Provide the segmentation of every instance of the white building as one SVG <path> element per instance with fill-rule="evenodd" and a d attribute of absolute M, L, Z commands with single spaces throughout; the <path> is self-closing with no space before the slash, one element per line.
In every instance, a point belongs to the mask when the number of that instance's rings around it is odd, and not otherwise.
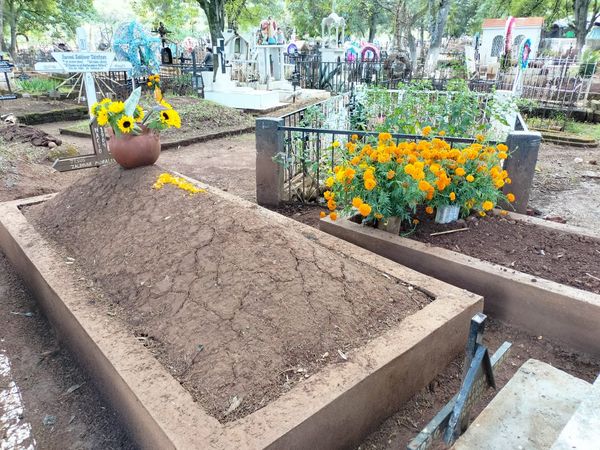
<path fill-rule="evenodd" d="M 480 60 L 480 65 L 485 66 L 498 63 L 499 56 L 503 54 L 505 43 L 507 18 L 502 19 L 485 19 L 483 22 L 479 48 Z M 529 38 L 531 41 L 531 50 L 530 59 L 536 57 L 541 39 L 541 34 L 544 22 L 544 17 L 527 17 L 523 18 L 515 18 L 515 22 L 511 34 L 511 41 L 513 58 L 517 56 L 520 46 L 525 39 Z"/>

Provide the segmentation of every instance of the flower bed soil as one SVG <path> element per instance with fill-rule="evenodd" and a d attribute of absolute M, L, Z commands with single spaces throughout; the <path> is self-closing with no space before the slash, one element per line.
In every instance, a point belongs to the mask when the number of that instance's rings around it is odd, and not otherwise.
<path fill-rule="evenodd" d="M 560 283 L 600 294 L 600 240 L 585 236 L 561 232 L 499 216 L 490 216 L 483 218 L 470 217 L 465 221 L 443 225 L 434 223 L 433 219 L 421 217 L 421 222 L 409 238 L 504 266 L 508 268 Z M 468 227 L 468 230 L 450 234 L 431 236 L 432 233 Z"/>
<path fill-rule="evenodd" d="M 81 280 L 88 283 L 95 302 L 110 306 L 114 313 L 211 415 L 223 422 L 231 421 L 256 411 L 326 365 L 343 364 L 345 352 L 360 346 L 394 326 L 429 303 L 431 297 L 354 259 L 342 257 L 323 247 L 314 239 L 291 231 L 233 203 L 209 193 L 191 196 L 169 185 L 156 192 L 151 187 L 160 172 L 154 167 L 125 171 L 113 166 L 99 169 L 92 177 L 81 180 L 48 202 L 28 209 L 26 213 L 39 232 L 52 242 Z"/>

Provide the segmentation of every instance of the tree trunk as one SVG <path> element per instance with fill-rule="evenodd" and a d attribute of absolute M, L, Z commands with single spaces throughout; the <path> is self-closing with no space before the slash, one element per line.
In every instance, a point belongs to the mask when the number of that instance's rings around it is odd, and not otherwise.
<path fill-rule="evenodd" d="M 395 46 L 396 50 L 400 50 L 402 47 L 402 22 L 404 6 L 404 0 L 400 0 L 397 4 L 395 16 L 395 23 L 394 38 Z"/>
<path fill-rule="evenodd" d="M 432 75 L 436 68 L 442 40 L 448 16 L 451 3 L 451 0 L 440 0 L 439 3 L 436 17 L 432 24 L 431 31 L 431 42 L 425 66 L 426 73 Z"/>
<path fill-rule="evenodd" d="M 15 10 L 9 19 L 10 35 L 10 42 L 8 51 L 13 61 L 15 60 L 16 56 L 17 32 L 17 13 Z"/>
<path fill-rule="evenodd" d="M 417 49 L 416 42 L 411 30 L 409 30 L 411 29 L 407 30 L 407 40 L 413 71 L 414 71 L 417 65 Z"/>
<path fill-rule="evenodd" d="M 370 17 L 369 18 L 369 27 L 368 42 L 372 43 L 374 41 L 376 32 L 376 24 L 377 14 L 374 12 L 372 12 Z"/>
<path fill-rule="evenodd" d="M 223 37 L 223 31 L 225 24 L 225 9 L 224 7 L 226 0 L 197 0 L 199 4 L 205 13 L 208 21 L 212 44 L 213 48 L 218 45 L 218 40 Z M 213 52 L 213 83 L 216 79 L 217 74 L 220 65 L 218 52 Z"/>
<path fill-rule="evenodd" d="M 573 0 L 574 19 L 577 48 L 579 52 L 580 52 L 584 45 L 588 29 L 587 28 L 587 17 L 589 8 L 590 0 Z"/>
<path fill-rule="evenodd" d="M 5 9 L 5 2 L 4 0 L 0 0 L 0 51 L 6 51 L 6 45 L 4 37 L 4 31 Z"/>

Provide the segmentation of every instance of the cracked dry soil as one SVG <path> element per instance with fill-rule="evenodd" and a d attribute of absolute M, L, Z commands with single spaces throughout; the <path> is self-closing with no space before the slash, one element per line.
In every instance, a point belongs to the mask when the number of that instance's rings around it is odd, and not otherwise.
<path fill-rule="evenodd" d="M 390 329 L 432 301 L 429 297 L 355 259 L 334 252 L 289 227 L 271 221 L 254 208 L 246 207 L 211 193 L 190 195 L 172 186 L 156 191 L 151 188 L 160 171 L 154 167 L 125 171 L 114 166 L 102 168 L 90 178 L 82 179 L 50 201 L 28 209 L 27 214 L 38 230 L 55 245 L 60 254 L 75 260 L 70 266 L 93 287 L 97 301 L 113 309 L 116 320 L 121 320 L 210 414 L 223 422 L 229 422 L 258 410 L 325 366 L 331 364 L 344 364 L 337 350 L 346 353 Z M 242 402 L 235 410 L 230 409 L 234 396 Z"/>

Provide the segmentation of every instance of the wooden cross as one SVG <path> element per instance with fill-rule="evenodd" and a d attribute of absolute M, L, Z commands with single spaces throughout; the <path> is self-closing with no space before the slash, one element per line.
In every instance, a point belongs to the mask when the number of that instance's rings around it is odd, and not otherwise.
<path fill-rule="evenodd" d="M 43 62 L 35 64 L 35 70 L 39 72 L 56 73 L 82 73 L 88 107 L 89 111 L 92 105 L 97 102 L 95 82 L 92 73 L 118 71 L 127 71 L 133 68 L 131 63 L 123 61 L 114 61 L 116 54 L 109 52 L 95 52 L 89 51 L 86 30 L 80 27 L 77 31 L 78 52 L 53 52 L 52 55 L 57 62 Z M 60 172 L 100 166 L 112 161 L 113 159 L 109 152 L 104 128 L 99 126 L 90 111 L 90 128 L 94 150 L 94 154 L 74 157 L 59 158 L 53 163 L 53 168 Z"/>
<path fill-rule="evenodd" d="M 13 65 L 6 60 L 0 55 L 0 73 L 4 73 L 5 80 L 9 94 L 4 95 L 0 95 L 0 100 L 7 100 L 16 99 L 17 97 L 12 91 L 10 84 L 10 81 L 8 75 L 12 70 Z"/>

